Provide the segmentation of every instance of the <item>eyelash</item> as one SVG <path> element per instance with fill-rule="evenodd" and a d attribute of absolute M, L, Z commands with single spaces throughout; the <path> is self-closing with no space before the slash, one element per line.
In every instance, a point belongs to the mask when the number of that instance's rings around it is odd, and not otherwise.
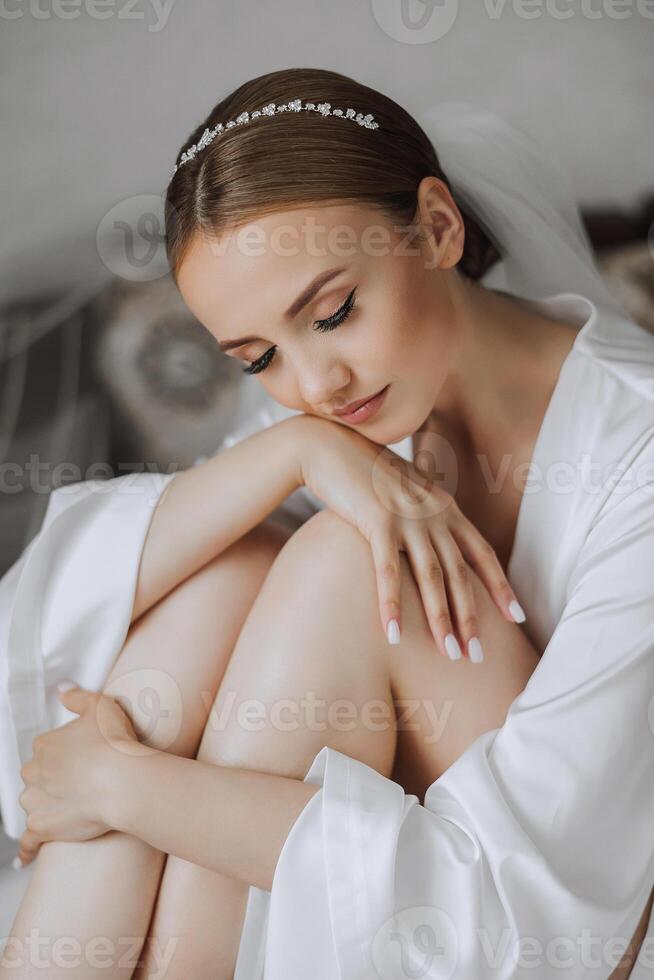
<path fill-rule="evenodd" d="M 322 332 L 330 331 L 341 325 L 347 318 L 355 307 L 354 298 L 356 288 L 350 293 L 341 307 L 333 314 L 327 318 L 316 322 L 315 330 Z M 244 373 L 255 374 L 265 369 L 270 364 L 277 346 L 273 346 L 258 359 L 242 369 Z"/>

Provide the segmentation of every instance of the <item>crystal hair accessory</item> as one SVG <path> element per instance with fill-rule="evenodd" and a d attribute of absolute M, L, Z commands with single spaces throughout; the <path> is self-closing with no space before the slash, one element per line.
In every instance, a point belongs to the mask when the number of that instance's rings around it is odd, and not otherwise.
<path fill-rule="evenodd" d="M 365 115 L 350 108 L 345 110 L 339 109 L 331 110 L 331 104 L 327 102 L 317 104 L 310 102 L 302 104 L 301 98 L 278 105 L 273 102 L 268 104 L 261 109 L 250 112 L 243 112 L 233 120 L 224 123 L 218 123 L 214 129 L 206 128 L 198 142 L 187 149 L 182 155 L 180 161 L 171 172 L 171 178 L 182 165 L 195 157 L 198 152 L 206 147 L 214 138 L 227 130 L 247 123 L 261 116 L 270 116 L 287 111 L 298 112 L 304 110 L 317 112 L 324 116 L 331 115 L 354 121 L 359 125 L 372 129 L 379 129 L 379 124 L 375 122 L 372 114 Z"/>

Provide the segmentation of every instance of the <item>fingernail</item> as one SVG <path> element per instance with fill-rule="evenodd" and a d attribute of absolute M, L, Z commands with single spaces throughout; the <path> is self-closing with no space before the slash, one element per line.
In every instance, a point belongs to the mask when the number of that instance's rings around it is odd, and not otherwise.
<path fill-rule="evenodd" d="M 445 638 L 444 644 L 448 655 L 451 660 L 457 660 L 462 657 L 462 653 L 456 637 L 450 633 Z"/>
<path fill-rule="evenodd" d="M 508 607 L 509 612 L 516 623 L 521 623 L 526 620 L 526 616 L 522 608 L 518 602 L 514 598 L 511 602 Z"/>
<path fill-rule="evenodd" d="M 391 619 L 387 625 L 387 636 L 389 644 L 396 645 L 400 644 L 400 631 L 398 621 L 395 619 Z"/>
<path fill-rule="evenodd" d="M 483 650 L 480 642 L 477 637 L 473 637 L 468 644 L 468 654 L 471 662 L 476 663 L 482 662 L 484 658 Z"/>
<path fill-rule="evenodd" d="M 17 871 L 22 869 L 24 866 L 22 862 L 18 856 L 15 856 L 12 861 L 12 868 Z"/>
<path fill-rule="evenodd" d="M 60 680 L 56 685 L 56 690 L 62 693 L 66 691 L 70 690 L 77 686 L 75 683 L 69 680 Z"/>

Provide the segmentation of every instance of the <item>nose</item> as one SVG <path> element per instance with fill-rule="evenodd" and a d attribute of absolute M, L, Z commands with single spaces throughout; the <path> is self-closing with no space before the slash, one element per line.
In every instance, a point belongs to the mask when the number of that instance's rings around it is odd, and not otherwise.
<path fill-rule="evenodd" d="M 338 395 L 341 389 L 345 390 L 350 385 L 350 373 L 345 364 L 336 360 L 331 360 L 326 363 L 324 359 L 313 357 L 309 363 L 305 361 L 298 369 L 298 384 L 301 396 L 305 403 L 317 411 L 330 412 L 335 408 L 346 404 L 348 400 L 344 395 Z"/>

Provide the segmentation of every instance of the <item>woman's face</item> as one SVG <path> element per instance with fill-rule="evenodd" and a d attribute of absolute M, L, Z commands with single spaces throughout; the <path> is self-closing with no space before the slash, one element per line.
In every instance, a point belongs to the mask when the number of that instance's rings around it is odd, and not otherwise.
<path fill-rule="evenodd" d="M 212 241 L 196 235 L 178 271 L 178 287 L 190 310 L 229 355 L 239 360 L 276 401 L 287 407 L 352 427 L 380 445 L 396 442 L 415 432 L 428 417 L 449 372 L 457 339 L 455 310 L 452 300 L 452 268 L 461 256 L 464 223 L 445 186 L 435 178 L 425 178 L 419 187 L 419 207 L 429 239 L 423 244 L 379 212 L 358 205 L 340 204 L 284 211 L 260 218 Z M 384 389 L 385 395 L 371 417 L 333 414 Z"/>

